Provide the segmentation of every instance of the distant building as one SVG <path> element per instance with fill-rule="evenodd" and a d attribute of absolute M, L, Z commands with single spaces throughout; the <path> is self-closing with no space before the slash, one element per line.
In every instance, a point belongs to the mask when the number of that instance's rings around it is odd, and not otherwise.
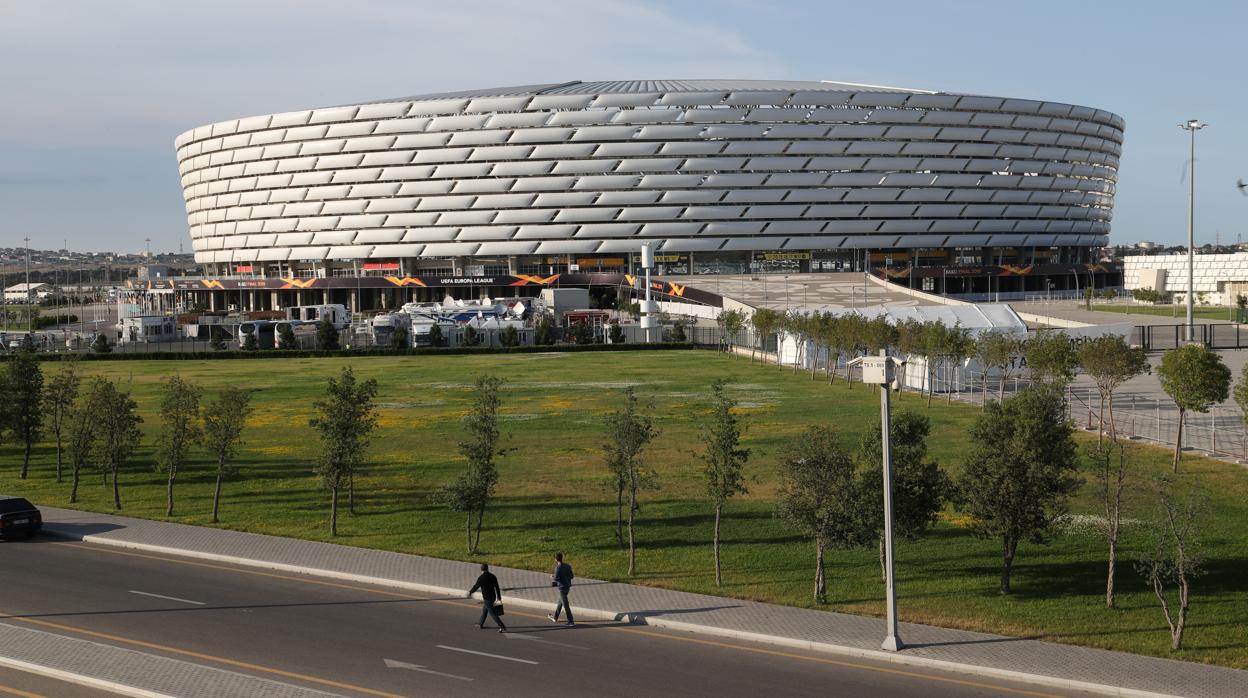
<path fill-rule="evenodd" d="M 1230 304 L 1238 294 L 1248 295 L 1248 253 L 1228 253 L 1224 254 L 1197 254 L 1194 258 L 1194 292 L 1208 304 L 1221 305 Z M 1124 289 L 1131 290 L 1148 288 L 1173 294 L 1176 300 L 1185 299 L 1188 284 L 1187 255 L 1183 253 L 1123 257 Z"/>
<path fill-rule="evenodd" d="M 56 288 L 49 284 L 45 283 L 20 283 L 9 287 L 4 290 L 4 301 L 9 302 L 14 301 L 21 302 L 32 299 L 38 302 L 48 298 L 56 294 Z"/>

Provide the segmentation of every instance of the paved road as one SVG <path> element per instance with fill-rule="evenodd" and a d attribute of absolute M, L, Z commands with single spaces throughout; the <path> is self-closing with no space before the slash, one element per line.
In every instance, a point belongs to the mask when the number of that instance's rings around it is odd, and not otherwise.
<path fill-rule="evenodd" d="M 728 642 L 610 622 L 585 622 L 574 628 L 555 627 L 538 614 L 516 608 L 504 616 L 512 632 L 504 635 L 475 628 L 478 603 L 461 599 L 429 598 L 360 584 L 331 582 L 194 560 L 103 548 L 89 544 L 41 538 L 2 545 L 0 612 L 10 615 L 7 622 L 350 696 L 489 695 L 527 696 L 748 695 L 827 695 L 953 696 L 1053 695 L 1057 692 L 999 681 L 745 643 Z"/>

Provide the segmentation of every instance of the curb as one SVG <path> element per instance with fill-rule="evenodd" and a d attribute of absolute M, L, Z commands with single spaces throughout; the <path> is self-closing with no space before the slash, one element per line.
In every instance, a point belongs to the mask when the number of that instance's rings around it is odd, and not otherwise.
<path fill-rule="evenodd" d="M 47 677 L 90 688 L 98 689 L 125 696 L 130 696 L 134 698 L 178 698 L 175 696 L 151 691 L 92 677 L 6 657 L 0 655 L 0 666 L 24 672 Z"/>
<path fill-rule="evenodd" d="M 618 621 L 703 635 L 742 640 L 816 652 L 1007 680 L 1059 689 L 1081 691 L 1123 698 L 1184 698 L 1176 695 L 1068 679 L 1052 676 L 908 655 L 878 650 L 868 650 L 826 643 L 696 624 L 627 612 L 618 612 L 574 606 L 575 614 L 599 620 Z M 465 598 L 461 589 L 356 574 L 150 544 L 122 541 L 101 537 L 96 534 L 74 535 L 44 529 L 46 534 L 93 544 L 221 562 L 247 567 L 288 572 L 304 576 L 362 583 L 378 586 L 427 593 L 459 599 Z M 509 597 L 507 603 L 518 607 L 547 610 L 551 607 L 548 602 Z M 158 694 L 134 693 L 126 695 L 161 698 Z"/>

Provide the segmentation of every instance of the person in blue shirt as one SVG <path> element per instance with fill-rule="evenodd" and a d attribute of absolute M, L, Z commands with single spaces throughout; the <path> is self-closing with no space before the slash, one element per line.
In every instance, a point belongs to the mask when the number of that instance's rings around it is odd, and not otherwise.
<path fill-rule="evenodd" d="M 561 611 L 566 611 L 566 626 L 574 626 L 573 613 L 568 599 L 568 595 L 574 575 L 571 566 L 563 561 L 563 555 L 560 551 L 554 555 L 555 565 L 552 575 L 551 587 L 557 587 L 559 595 L 559 600 L 553 614 L 546 617 L 553 622 L 558 623 Z"/>

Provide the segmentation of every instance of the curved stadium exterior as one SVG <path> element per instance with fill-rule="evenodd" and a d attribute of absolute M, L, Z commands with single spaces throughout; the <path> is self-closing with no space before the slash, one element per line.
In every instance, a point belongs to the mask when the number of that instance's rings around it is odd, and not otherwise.
<path fill-rule="evenodd" d="M 230 120 L 190 130 L 175 140 L 195 257 L 208 276 L 287 279 L 550 274 L 573 271 L 629 272 L 643 242 L 651 242 L 667 273 L 872 269 L 895 277 L 931 277 L 931 269 L 1053 267 L 1092 264 L 1092 248 L 1106 244 L 1124 124 L 1120 117 L 1100 109 L 1058 103 L 824 82 L 703 80 L 552 83 L 431 95 Z"/>

